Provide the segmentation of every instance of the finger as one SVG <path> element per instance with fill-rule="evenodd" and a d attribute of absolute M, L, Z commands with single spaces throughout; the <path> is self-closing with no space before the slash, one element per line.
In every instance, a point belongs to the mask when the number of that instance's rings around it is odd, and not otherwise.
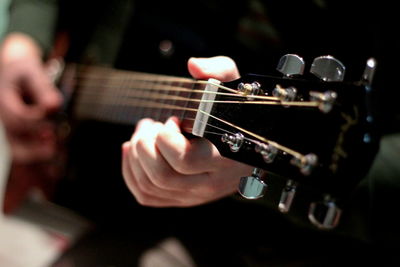
<path fill-rule="evenodd" d="M 155 186 L 166 191 L 163 192 L 171 191 L 175 193 L 167 196 L 182 201 L 174 205 L 185 206 L 189 206 L 198 204 L 208 202 L 234 192 L 233 186 L 226 186 L 226 182 L 232 183 L 230 178 L 232 174 L 226 179 L 220 179 L 227 175 L 224 173 L 213 176 L 206 172 L 190 175 L 184 175 L 178 172 L 164 159 L 155 146 L 153 138 L 160 130 L 156 128 L 164 127 L 159 123 L 155 123 L 150 120 L 142 120 L 132 139 L 131 143 L 134 149 L 131 154 L 138 158 L 140 165 L 138 165 L 136 157 L 130 166 L 136 166 L 131 170 L 136 177 L 135 182 L 144 177 L 150 180 Z M 151 138 L 142 140 L 141 136 L 149 137 Z M 136 187 L 141 187 L 137 183 Z M 139 172 L 143 170 L 144 174 Z M 186 192 L 185 196 L 182 192 Z M 146 131 L 149 134 L 145 135 Z M 203 167 L 208 164 L 203 164 Z"/>
<path fill-rule="evenodd" d="M 33 123 L 36 123 L 43 118 L 43 112 L 37 108 L 26 104 L 23 100 L 21 95 L 17 88 L 6 88 L 2 87 L 3 92 L 1 96 L 0 105 L 1 113 L 1 117 L 7 127 L 16 128 L 21 128 L 23 127 L 28 128 L 33 127 Z"/>
<path fill-rule="evenodd" d="M 32 71 L 27 73 L 24 86 L 28 92 L 32 97 L 34 104 L 36 104 L 47 114 L 53 112 L 59 108 L 61 104 L 62 100 L 61 94 L 44 71 L 43 66 L 39 66 L 35 68 L 32 68 Z"/>
<path fill-rule="evenodd" d="M 148 180 L 140 176 L 145 176 L 143 169 L 139 166 L 132 165 L 132 161 L 130 158 L 130 154 L 132 150 L 130 142 L 125 142 L 122 147 L 123 158 L 122 165 L 122 170 L 124 179 L 129 189 L 135 197 L 138 202 L 142 205 L 146 206 L 159 207 L 164 207 L 181 206 L 181 203 L 175 199 L 169 199 L 152 194 L 148 194 L 146 191 L 142 190 L 139 181 Z"/>
<path fill-rule="evenodd" d="M 216 56 L 218 57 L 204 58 L 190 58 L 188 62 L 188 69 L 191 75 L 196 79 L 203 79 L 214 78 L 223 82 L 238 79 L 240 76 L 239 72 L 235 63 L 231 58 L 223 56 Z"/>
<path fill-rule="evenodd" d="M 155 146 L 155 140 L 162 125 L 160 122 L 156 122 L 150 119 L 145 119 L 140 121 L 136 130 L 131 140 L 131 151 L 128 158 L 130 161 L 130 165 L 136 177 L 137 185 L 145 192 L 155 194 L 159 194 L 165 197 L 176 197 L 177 189 L 170 185 L 165 187 L 164 183 L 160 182 L 160 177 L 163 177 L 162 182 L 169 177 L 178 175 L 166 162 L 159 153 Z M 171 193 L 167 191 L 170 190 L 175 191 Z"/>
<path fill-rule="evenodd" d="M 155 144 L 155 141 L 158 134 L 163 126 L 163 124 L 149 120 L 145 120 L 139 125 L 139 129 L 135 132 L 132 143 L 132 154 L 134 158 L 132 165 L 140 164 L 140 166 L 144 171 L 149 180 L 154 184 L 154 186 L 165 190 L 185 192 L 190 191 L 191 188 L 204 183 L 204 174 L 200 175 L 185 175 L 178 172 L 168 163 L 160 153 Z"/>
<path fill-rule="evenodd" d="M 215 146 L 210 142 L 202 138 L 195 138 L 188 140 L 181 132 L 177 120 L 173 118 L 168 120 L 160 131 L 156 140 L 156 144 L 161 154 L 168 163 L 173 168 L 178 172 L 184 174 L 196 174 L 210 172 L 218 168 L 221 157 Z"/>
<path fill-rule="evenodd" d="M 131 153 L 133 160 L 131 164 L 134 168 L 143 169 L 146 175 L 152 182 L 155 187 L 159 187 L 165 190 L 174 189 L 174 185 L 167 185 L 165 180 L 169 177 L 178 175 L 168 164 L 163 158 L 155 146 L 155 140 L 159 132 L 162 127 L 161 123 L 150 120 L 142 120 L 132 139 L 132 151 Z"/>

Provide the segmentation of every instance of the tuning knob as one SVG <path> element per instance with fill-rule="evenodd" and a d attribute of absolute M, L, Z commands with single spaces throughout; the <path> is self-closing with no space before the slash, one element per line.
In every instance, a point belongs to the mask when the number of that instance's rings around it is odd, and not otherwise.
<path fill-rule="evenodd" d="M 261 169 L 257 168 L 254 168 L 254 169 L 251 176 L 242 177 L 240 180 L 238 188 L 238 192 L 239 192 L 241 196 L 247 199 L 257 199 L 263 197 L 265 192 L 267 188 L 267 184 L 262 180 L 261 179 Z"/>
<path fill-rule="evenodd" d="M 277 70 L 286 76 L 289 77 L 296 75 L 300 75 L 303 74 L 305 64 L 303 59 L 297 55 L 293 54 L 289 54 L 282 56 L 279 61 L 277 68 Z"/>
<path fill-rule="evenodd" d="M 321 229 L 325 229 L 327 230 L 335 228 L 338 224 L 341 216 L 342 210 L 338 208 L 334 200 L 333 200 L 328 194 L 322 202 L 315 202 L 311 203 L 308 216 L 309 220 L 316 226 Z"/>
<path fill-rule="evenodd" d="M 343 81 L 345 73 L 345 67 L 340 61 L 333 57 L 328 55 L 329 56 L 323 56 L 315 58 L 312 64 L 310 71 L 313 74 L 324 81 L 330 82 L 333 81 Z"/>
<path fill-rule="evenodd" d="M 377 63 L 375 59 L 373 58 L 369 58 L 371 59 L 368 59 L 364 72 L 362 76 L 362 80 L 368 85 L 371 85 L 373 80 L 374 75 L 376 70 Z"/>
<path fill-rule="evenodd" d="M 281 195 L 281 197 L 279 203 L 278 208 L 282 213 L 286 213 L 289 212 L 291 206 L 296 193 L 297 185 L 297 183 L 296 182 L 292 180 L 288 180 L 286 185 L 283 189 Z"/>

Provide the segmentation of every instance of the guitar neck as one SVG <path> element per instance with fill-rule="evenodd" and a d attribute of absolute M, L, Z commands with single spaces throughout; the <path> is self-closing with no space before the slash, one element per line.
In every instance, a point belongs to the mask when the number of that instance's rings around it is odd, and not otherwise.
<path fill-rule="evenodd" d="M 139 119 L 147 117 L 162 121 L 172 116 L 178 117 L 184 124 L 186 130 L 190 132 L 196 114 L 205 84 L 192 79 L 161 75 L 118 70 L 103 67 L 85 66 L 73 64 L 66 66 L 61 82 L 60 87 L 65 94 L 75 96 L 70 101 L 72 112 L 75 118 L 80 120 L 91 119 L 107 122 L 131 125 L 135 124 Z"/>

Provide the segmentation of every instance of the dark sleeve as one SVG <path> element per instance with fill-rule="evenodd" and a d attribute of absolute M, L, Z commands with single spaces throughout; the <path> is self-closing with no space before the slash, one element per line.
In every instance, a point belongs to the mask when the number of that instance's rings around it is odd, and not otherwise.
<path fill-rule="evenodd" d="M 9 33 L 14 32 L 18 32 L 30 35 L 41 47 L 45 53 L 48 53 L 52 45 L 55 31 L 58 12 L 58 0 L 11 0 L 10 9 L 10 19 L 7 31 Z"/>

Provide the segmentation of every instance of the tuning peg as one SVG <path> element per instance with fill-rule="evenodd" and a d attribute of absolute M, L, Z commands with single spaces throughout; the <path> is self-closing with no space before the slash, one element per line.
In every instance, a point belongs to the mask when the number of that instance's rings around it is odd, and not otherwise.
<path fill-rule="evenodd" d="M 296 75 L 302 75 L 304 71 L 304 68 L 305 64 L 303 59 L 297 55 L 293 54 L 286 54 L 280 58 L 277 68 L 277 70 L 286 76 L 289 77 Z"/>
<path fill-rule="evenodd" d="M 239 182 L 238 191 L 240 195 L 247 199 L 257 199 L 263 197 L 265 192 L 267 188 L 267 184 L 262 180 L 261 179 L 261 169 L 257 168 L 254 168 L 254 169 L 251 176 L 242 177 Z"/>
<path fill-rule="evenodd" d="M 338 224 L 341 216 L 342 210 L 338 208 L 334 200 L 327 194 L 322 202 L 315 202 L 311 203 L 308 215 L 309 220 L 316 226 L 321 229 L 329 230 L 335 228 Z"/>
<path fill-rule="evenodd" d="M 362 82 L 363 80 L 366 84 L 371 85 L 372 83 L 376 68 L 377 63 L 375 59 L 374 58 L 370 58 L 367 62 L 364 72 L 362 76 Z"/>
<path fill-rule="evenodd" d="M 310 71 L 313 74 L 324 81 L 330 82 L 333 81 L 343 81 L 345 73 L 345 67 L 340 61 L 333 57 L 328 55 L 329 56 L 323 56 L 315 58 L 312 64 Z"/>
<path fill-rule="evenodd" d="M 297 184 L 296 182 L 292 180 L 288 180 L 286 185 L 283 189 L 281 195 L 279 203 L 278 208 L 282 213 L 286 213 L 289 212 L 291 206 L 295 195 L 296 194 Z"/>
<path fill-rule="evenodd" d="M 243 134 L 239 133 L 233 134 L 228 134 L 226 133 L 221 136 L 221 141 L 228 144 L 232 152 L 238 152 L 242 146 L 244 142 L 244 138 Z"/>

